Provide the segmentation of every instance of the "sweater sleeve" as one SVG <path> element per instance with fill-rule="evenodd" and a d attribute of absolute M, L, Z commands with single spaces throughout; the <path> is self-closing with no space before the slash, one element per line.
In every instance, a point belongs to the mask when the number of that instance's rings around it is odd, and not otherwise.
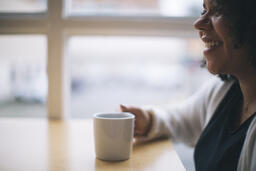
<path fill-rule="evenodd" d="M 254 118 L 247 132 L 246 138 L 242 149 L 238 165 L 238 171 L 255 171 L 256 169 L 256 118 Z"/>
<path fill-rule="evenodd" d="M 223 86 L 224 82 L 223 82 L 218 78 L 214 77 L 213 79 L 206 84 L 196 93 L 186 100 L 181 104 L 173 106 L 171 105 L 167 107 L 157 107 L 155 106 L 142 108 L 151 115 L 152 119 L 152 126 L 147 136 L 137 138 L 137 141 L 148 141 L 156 138 L 165 137 L 169 137 L 175 142 L 179 141 L 184 143 L 190 146 L 195 146 L 196 143 L 206 123 L 222 98 L 224 96 L 218 92 Z"/>

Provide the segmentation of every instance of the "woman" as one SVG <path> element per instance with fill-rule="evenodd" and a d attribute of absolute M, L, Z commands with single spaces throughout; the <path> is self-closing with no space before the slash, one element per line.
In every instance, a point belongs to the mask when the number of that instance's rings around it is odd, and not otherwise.
<path fill-rule="evenodd" d="M 125 112 L 131 112 L 136 116 L 135 129 L 135 135 L 138 141 L 145 141 L 164 136 L 170 137 L 175 141 L 181 141 L 195 148 L 194 156 L 196 171 L 213 171 L 220 170 L 231 171 L 235 170 L 244 171 L 256 171 L 256 58 L 256 25 L 255 0 L 204 0 L 202 13 L 200 18 L 194 23 L 194 27 L 199 31 L 200 38 L 205 44 L 205 49 L 203 53 L 205 57 L 206 66 L 209 72 L 215 75 L 219 75 L 222 79 L 214 79 L 208 83 L 198 92 L 181 105 L 171 106 L 168 108 L 159 108 L 155 107 L 147 108 L 143 108 L 121 105 L 121 110 Z"/>

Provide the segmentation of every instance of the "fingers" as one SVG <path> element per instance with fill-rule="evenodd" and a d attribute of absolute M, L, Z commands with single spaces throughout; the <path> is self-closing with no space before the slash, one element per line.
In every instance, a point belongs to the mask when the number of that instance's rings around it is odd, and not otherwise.
<path fill-rule="evenodd" d="M 127 107 L 121 104 L 120 107 L 121 111 L 124 112 L 128 112 L 129 111 Z"/>
<path fill-rule="evenodd" d="M 120 107 L 120 108 L 122 111 L 123 112 L 129 112 L 135 115 L 136 116 L 141 114 L 141 110 L 139 108 L 131 106 L 128 107 L 121 104 Z"/>
<path fill-rule="evenodd" d="M 121 104 L 120 107 L 121 111 L 124 112 L 130 112 L 134 114 L 133 109 L 131 108 L 129 108 Z M 135 124 L 134 133 L 135 138 L 136 137 L 140 136 L 140 134 L 136 126 L 137 124 L 136 118 L 135 120 Z"/>
<path fill-rule="evenodd" d="M 122 112 L 129 112 L 135 115 L 136 117 L 139 113 L 139 110 L 135 107 L 129 106 L 129 107 L 122 105 L 120 105 L 120 108 Z"/>
<path fill-rule="evenodd" d="M 144 135 L 140 130 L 136 129 L 136 128 L 135 126 L 134 137 L 140 137 Z"/>
<path fill-rule="evenodd" d="M 146 128 L 146 124 L 145 126 L 147 120 L 146 116 L 142 111 L 142 110 L 136 107 L 132 107 L 132 106 L 127 107 L 123 105 L 120 105 L 120 108 L 122 112 L 129 112 L 133 114 L 134 116 L 135 114 L 135 122 L 134 135 L 135 137 L 139 137 L 144 135 Z"/>

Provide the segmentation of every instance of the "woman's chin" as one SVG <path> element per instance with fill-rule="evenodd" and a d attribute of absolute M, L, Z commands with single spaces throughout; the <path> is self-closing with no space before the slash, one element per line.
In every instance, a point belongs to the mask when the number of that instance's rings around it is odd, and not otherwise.
<path fill-rule="evenodd" d="M 214 65 L 211 63 L 206 62 L 206 66 L 208 71 L 212 74 L 214 75 L 219 74 L 221 73 L 219 68 L 215 65 Z"/>

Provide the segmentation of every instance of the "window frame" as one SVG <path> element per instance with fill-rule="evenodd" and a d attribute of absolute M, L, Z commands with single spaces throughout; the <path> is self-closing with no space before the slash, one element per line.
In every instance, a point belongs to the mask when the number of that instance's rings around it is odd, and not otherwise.
<path fill-rule="evenodd" d="M 140 16 L 136 17 L 122 16 L 65 16 L 65 10 L 68 2 L 64 0 L 48 0 L 46 12 L 34 13 L 0 13 L 0 35 L 13 34 L 42 34 L 47 36 L 47 49 L 48 53 L 47 61 L 48 83 L 47 111 L 48 111 L 48 119 L 65 119 L 71 117 L 70 104 L 70 84 L 69 59 L 67 56 L 67 41 L 69 37 L 76 35 L 97 35 L 120 36 L 159 36 L 185 38 L 193 38 L 197 36 L 196 32 L 193 28 L 193 23 L 196 19 L 196 17 L 171 17 L 149 16 Z"/>

